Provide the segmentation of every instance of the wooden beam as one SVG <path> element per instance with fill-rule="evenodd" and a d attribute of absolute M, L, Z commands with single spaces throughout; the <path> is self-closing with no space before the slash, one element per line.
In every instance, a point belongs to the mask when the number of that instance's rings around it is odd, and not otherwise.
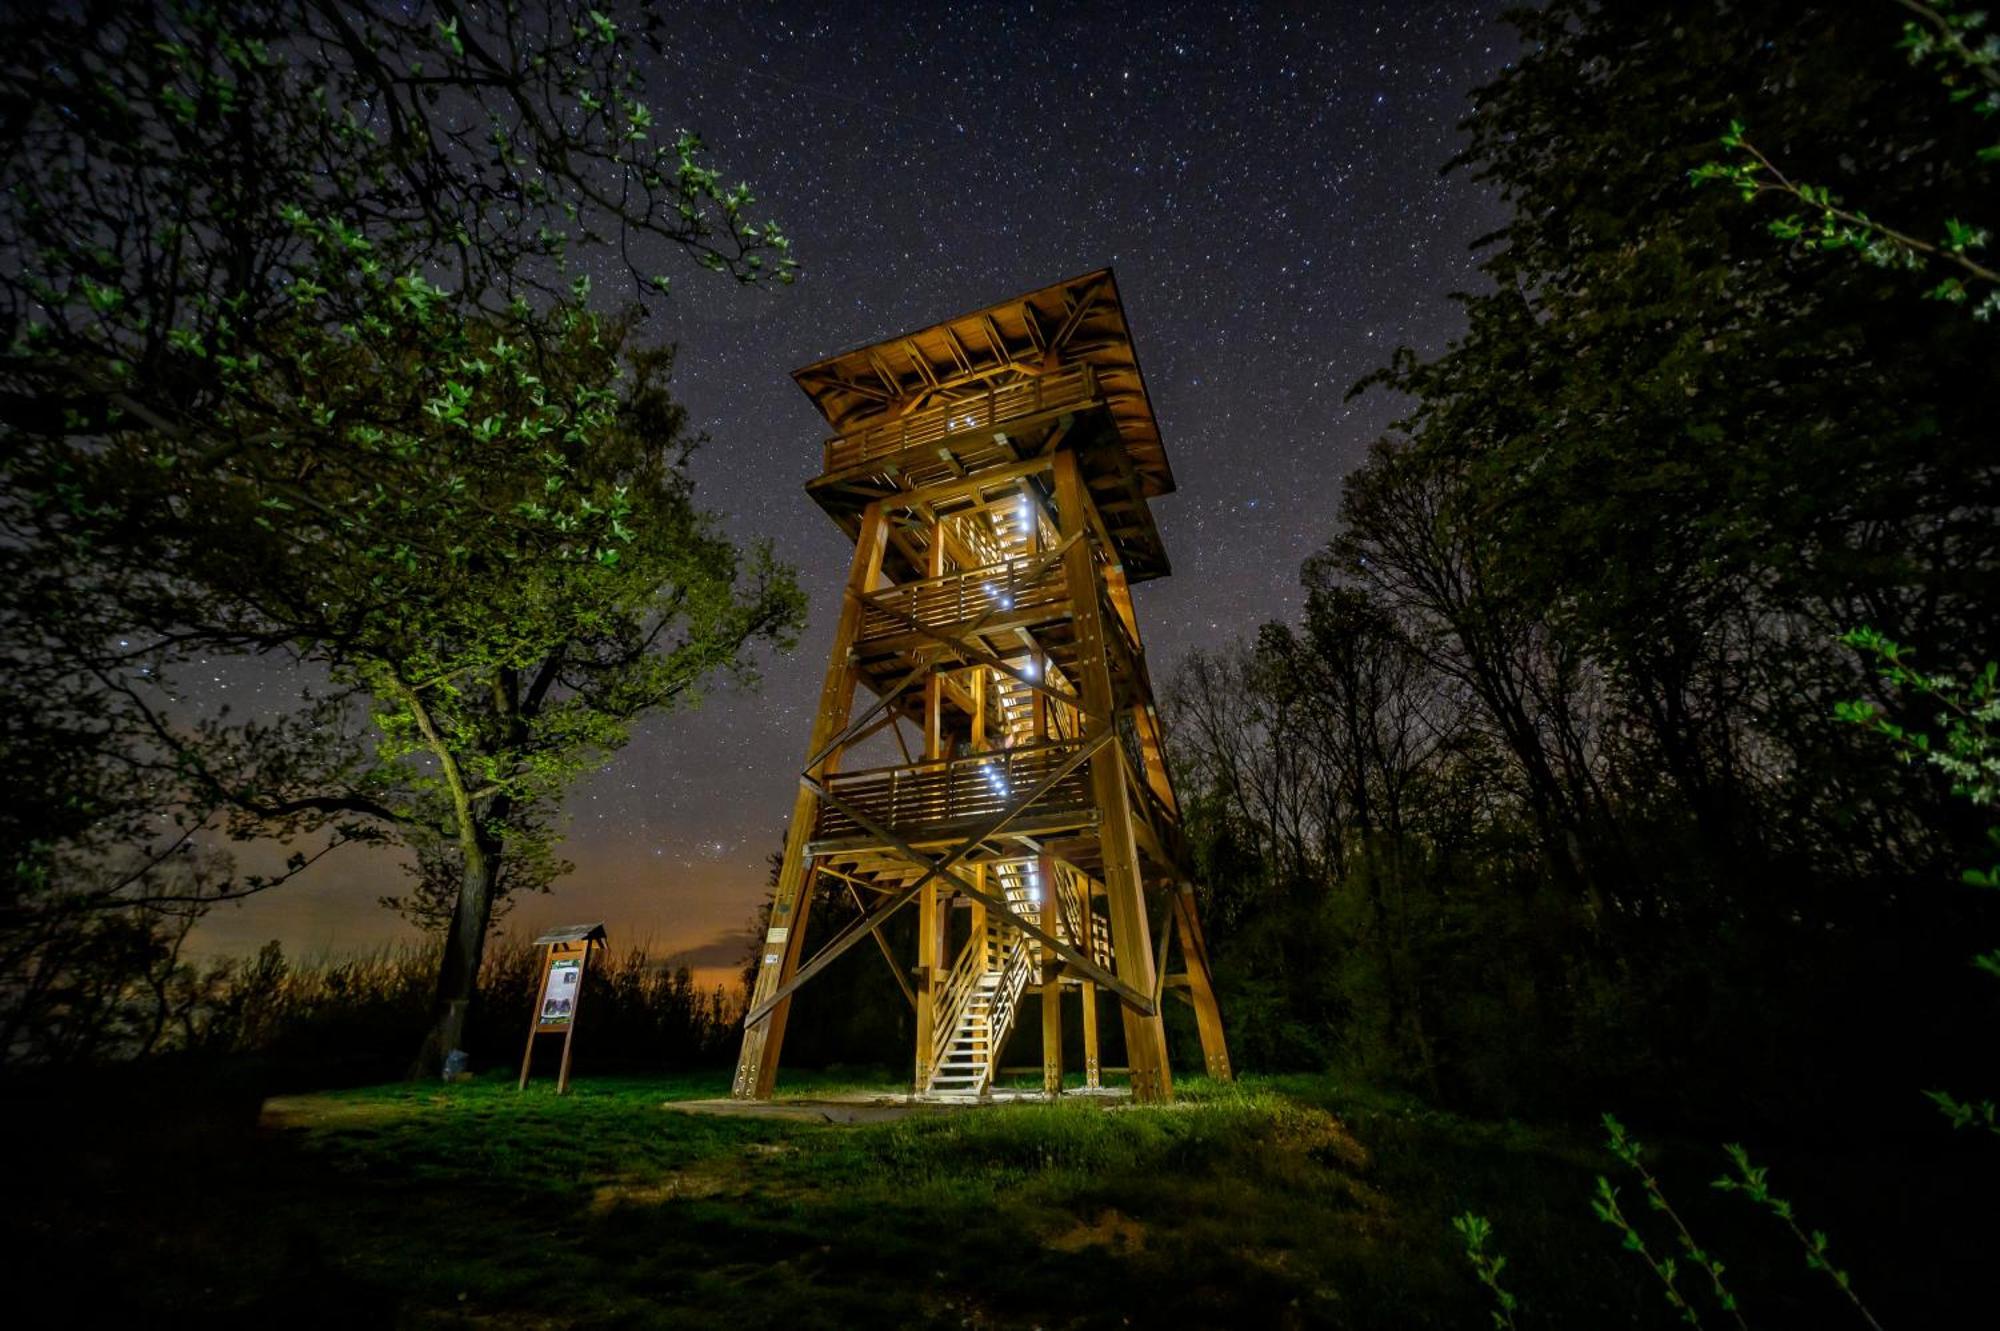
<path fill-rule="evenodd" d="M 1057 332 L 1050 340 L 1049 349 L 1059 354 L 1094 307 L 1107 285 L 1107 279 L 1100 277 L 1082 289 Z"/>
<path fill-rule="evenodd" d="M 939 378 L 921 349 L 916 344 L 913 338 L 904 338 L 900 347 L 916 369 L 920 378 L 934 390 L 938 385 Z"/>
<path fill-rule="evenodd" d="M 1045 356 L 1047 351 L 1047 340 L 1039 322 L 1039 317 L 1031 302 L 1023 302 L 1021 308 L 1024 325 L 1030 344 L 1038 356 Z M 1000 340 L 999 331 L 988 315 L 987 322 L 990 327 L 990 334 L 998 344 Z"/>
<path fill-rule="evenodd" d="M 788 1008 L 777 996 L 796 969 L 811 905 L 812 867 L 807 851 L 817 811 L 816 798 L 810 790 L 802 788 L 795 797 L 779 879 L 773 894 L 772 912 L 750 1001 L 764 1010 L 758 1022 L 746 1022 L 732 1094 L 739 1098 L 768 1098 L 774 1086 Z M 859 676 L 850 651 L 859 629 L 863 607 L 859 596 L 871 588 L 881 570 L 888 530 L 887 515 L 879 503 L 867 509 L 851 565 L 848 585 L 810 741 L 807 770 L 823 777 L 838 761 L 839 749 L 827 750 L 827 741 L 845 728 Z"/>
<path fill-rule="evenodd" d="M 984 469 L 977 476 L 901 491 L 887 501 L 895 507 L 908 507 L 923 503 L 930 503 L 945 497 L 956 497 L 964 494 L 969 483 L 984 487 L 1050 470 L 1053 460 L 1047 457 L 1036 457 L 1015 463 Z"/>
<path fill-rule="evenodd" d="M 1043 1089 L 1051 1097 L 1061 1095 L 1063 1074 L 1061 1004 L 1061 969 L 1050 962 L 1045 952 L 1040 979 Z M 1035 872 L 1040 894 L 1041 927 L 1052 936 L 1060 932 L 1060 903 L 1054 880 L 1053 866 L 1049 856 L 1043 855 L 1036 860 Z"/>
<path fill-rule="evenodd" d="M 879 927 L 870 930 L 891 973 L 913 1010 L 918 1006 L 917 998 Z M 867 907 L 851 880 L 842 875 L 850 898 L 858 909 L 866 915 Z"/>
<path fill-rule="evenodd" d="M 801 778 L 800 802 L 814 804 L 823 799 L 851 817 L 856 823 L 925 868 L 922 876 L 864 918 L 841 929 L 812 960 L 797 967 L 796 972 L 751 1006 L 744 1019 L 747 1032 L 857 941 L 863 930 L 875 928 L 912 899 L 919 888 L 935 878 L 943 877 L 961 890 L 978 896 L 978 891 L 949 869 L 985 840 L 999 832 L 1102 747 L 1113 732 L 1107 728 L 1088 740 L 1025 796 L 942 857 L 932 860 L 843 800 L 809 774 Z"/>
<path fill-rule="evenodd" d="M 958 372 L 962 374 L 970 373 L 974 367 L 970 354 L 953 328 L 949 325 L 942 325 L 941 329 L 946 346 L 953 356 L 958 368 Z"/>
<path fill-rule="evenodd" d="M 843 378 L 831 370 L 814 370 L 802 375 L 800 379 L 802 383 L 810 381 L 887 403 L 892 400 L 892 395 L 880 389 Z"/>
<path fill-rule="evenodd" d="M 1153 952 L 1143 901 L 1144 890 L 1121 756 L 1115 747 L 1099 750 L 1091 765 L 1093 797 L 1099 811 L 1099 839 L 1107 901 L 1110 907 L 1115 963 L 1121 983 L 1150 996 L 1156 989 Z M 1106 717 L 1116 714 L 1092 552 L 1087 541 L 1070 540 L 1064 560 L 1076 625 L 1078 670 L 1087 710 Z M 1127 1004 L 1123 1012 L 1134 1099 L 1143 1102 L 1171 1100 L 1172 1091 L 1164 1028 L 1156 1006 L 1148 1014 Z M 1065 450 L 1055 456 L 1056 507 L 1064 537 L 1081 537 L 1088 529 L 1089 496 L 1075 452 Z"/>
<path fill-rule="evenodd" d="M 1188 983 L 1188 996 L 1194 1008 L 1207 1072 L 1210 1077 L 1225 1081 L 1233 1080 L 1233 1068 L 1228 1052 L 1225 1033 L 1215 993 L 1210 962 L 1192 888 L 1183 882 L 1174 896 L 1175 918 L 1180 931 L 1182 952 Z"/>
<path fill-rule="evenodd" d="M 908 389 L 875 350 L 871 348 L 865 354 L 866 361 L 879 380 L 892 394 L 892 403 L 903 404 L 906 409 L 913 404 L 912 395 Z"/>

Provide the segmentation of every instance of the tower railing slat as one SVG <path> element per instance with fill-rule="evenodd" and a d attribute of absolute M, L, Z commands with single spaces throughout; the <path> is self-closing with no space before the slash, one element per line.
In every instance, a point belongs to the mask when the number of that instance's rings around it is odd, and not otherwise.
<path fill-rule="evenodd" d="M 1008 421 L 1091 401 L 1095 395 L 1095 375 L 1089 363 L 1043 375 L 1035 375 L 1004 386 L 989 385 L 983 393 L 947 402 L 862 431 L 832 437 L 824 444 L 824 469 L 829 475 L 943 440 L 953 435 L 979 430 L 991 430 Z"/>
<path fill-rule="evenodd" d="M 867 641 L 926 628 L 943 630 L 989 612 L 1027 611 L 1061 603 L 1068 596 L 1062 566 L 1041 561 L 1038 556 L 1018 556 L 1006 560 L 929 579 L 891 585 L 870 593 L 857 639 Z M 1044 564 L 1038 575 L 1030 576 L 1038 563 Z"/>
<path fill-rule="evenodd" d="M 1078 741 L 1061 741 L 895 766 L 835 774 L 828 779 L 828 790 L 876 822 L 906 838 L 921 838 L 925 830 L 997 815 L 1059 767 L 1075 750 Z M 1089 808 L 1088 775 L 1080 769 L 1071 773 L 1023 813 L 1027 815 Z M 821 805 L 813 839 L 818 843 L 867 835 L 864 829 L 842 810 L 828 802 Z"/>

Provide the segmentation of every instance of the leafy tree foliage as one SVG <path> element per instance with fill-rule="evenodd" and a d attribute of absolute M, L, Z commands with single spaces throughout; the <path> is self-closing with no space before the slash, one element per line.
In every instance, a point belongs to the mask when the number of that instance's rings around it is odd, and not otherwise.
<path fill-rule="evenodd" d="M 380 737 L 357 788 L 395 819 L 454 842 L 463 874 L 444 954 L 437 1051 L 456 1047 L 509 834 L 521 863 L 546 859 L 546 827 L 521 813 L 547 812 L 574 778 L 623 744 L 637 716 L 696 700 L 703 681 L 722 671 L 753 679 L 745 649 L 761 641 L 789 645 L 804 599 L 762 546 L 745 559 L 696 506 L 682 465 L 691 446 L 684 412 L 665 390 L 667 356 L 637 352 L 619 385 L 622 330 L 567 309 L 553 320 L 562 340 L 537 350 L 475 325 L 461 342 L 427 320 L 404 346 L 372 344 L 301 409 L 333 421 L 337 441 L 298 492 L 299 513 L 261 527 L 255 510 L 218 501 L 198 509 L 212 530 L 190 535 L 189 552 L 221 551 L 228 533 L 260 529 L 267 538 L 197 576 L 241 604 L 272 608 L 305 656 L 368 693 Z"/>
<path fill-rule="evenodd" d="M 1875 266 L 1917 272 L 1940 268 L 1947 275 L 1927 292 L 1931 298 L 1969 306 L 1975 319 L 1987 320 L 2000 310 L 2000 272 L 1979 257 L 1991 240 L 1990 228 L 1952 216 L 1944 218 L 1944 235 L 1935 242 L 1907 233 L 1845 203 L 1826 186 L 1793 179 L 1753 142 L 1741 121 L 1733 121 L 1721 140 L 1728 160 L 1704 163 L 1693 172 L 1694 180 L 1727 182 L 1749 203 L 1770 198 L 1805 205 L 1806 212 L 1790 212 L 1768 224 L 1774 235 L 1809 249 L 1853 251 Z M 1949 0 L 1898 0 L 1914 17 L 1905 20 L 1899 45 L 1914 66 L 1933 69 L 1951 104 L 1965 105 L 1989 120 L 2000 115 L 2000 41 L 1989 29 L 1989 14 Z M 2000 162 L 2000 143 L 1988 143 L 1977 150 L 1978 161 Z"/>
<path fill-rule="evenodd" d="M 664 356 L 634 352 L 620 381 L 627 330 L 583 313 L 582 253 L 615 248 L 652 299 L 666 294 L 665 260 L 677 253 L 741 281 L 792 277 L 788 240 L 706 162 L 699 139 L 655 125 L 640 73 L 662 37 L 579 7 L 362 7 L 311 0 L 215 5 L 162 4 L 16 7 L 0 23 L 0 519 L 7 685 L 56 705 L 9 719 L 9 763 L 57 753 L 69 759 L 19 813 L 2 923 L 11 948 L 47 960 L 53 990 L 118 986 L 133 972 L 87 938 L 120 913 L 155 958 L 203 904 L 272 885 L 208 863 L 192 883 L 179 857 L 210 833 L 445 838 L 459 848 L 466 881 L 439 1006 L 462 1013 L 487 918 L 502 827 L 535 840 L 563 783 L 619 744 L 633 715 L 681 700 L 752 641 L 784 638 L 796 597 L 763 553 L 743 558 L 692 504 L 683 470 L 686 427 L 663 388 Z M 291 718 L 195 722 L 171 702 L 175 668 L 206 653 L 279 652 L 328 667 L 336 689 Z M 378 743 L 338 725 L 346 706 L 367 698 L 380 723 Z M 36 989 L 9 985 L 8 1010 L 25 1014 Z M 75 967 L 93 957 L 110 968 L 86 984 Z M 10 1035 L 8 1055 L 35 1055 L 36 1040 Z"/>
<path fill-rule="evenodd" d="M 1752 127 L 1771 160 L 1929 236 L 1991 199 L 1990 125 L 1968 105 L 1944 104 L 1895 48 L 1899 7 L 1597 6 L 1559 2 L 1513 15 L 1528 54 L 1477 95 L 1459 168 L 1492 185 L 1514 210 L 1484 264 L 1490 289 L 1464 298 L 1469 330 L 1436 358 L 1404 352 L 1370 381 L 1408 399 L 1410 414 L 1345 486 L 1340 533 L 1308 567 L 1305 623 L 1269 629 L 1247 655 L 1194 661 L 1179 681 L 1178 743 L 1216 893 L 1220 964 L 1299 1037 L 1274 1057 L 1346 1057 L 1487 1108 L 1598 1106 L 1609 1096 L 1734 1123 L 1750 1113 L 1867 1100 L 1846 1079 L 1858 1062 L 1889 1099 L 1971 1057 L 1928 1014 L 1990 1010 L 1952 939 L 1991 926 L 1990 903 L 1935 891 L 1972 855 L 1982 829 L 1945 792 L 1830 720 L 1837 702 L 1861 697 L 1907 728 L 1920 701 L 1894 695 L 1839 639 L 1857 623 L 1931 647 L 1943 672 L 1967 675 L 2000 650 L 2000 473 L 1991 444 L 1991 388 L 2000 359 L 1994 327 L 1926 303 L 1927 285 L 1819 245 L 1774 243 L 1766 215 L 1692 182 L 1733 120 Z"/>

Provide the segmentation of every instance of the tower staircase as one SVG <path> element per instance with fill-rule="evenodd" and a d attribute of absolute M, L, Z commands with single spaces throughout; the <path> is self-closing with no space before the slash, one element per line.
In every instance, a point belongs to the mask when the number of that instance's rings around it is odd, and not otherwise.
<path fill-rule="evenodd" d="M 937 1043 L 925 1096 L 938 1099 L 977 1099 L 989 1091 L 1024 991 L 1041 969 L 1043 948 L 1024 932 L 996 915 L 987 914 L 980 935 L 967 941 L 938 1001 Z M 1003 751 L 1033 745 L 1045 739 L 1035 688 L 1003 672 L 991 675 L 992 736 Z M 978 544 L 995 559 L 1025 557 L 1035 545 L 1037 522 L 1029 499 L 989 509 Z M 1043 893 L 1053 888 L 1041 881 L 1041 870 L 1033 859 L 993 864 L 993 878 L 1013 911 L 1031 919 L 1042 919 Z M 987 779 L 1003 799 L 1013 796 L 997 760 L 987 770 Z M 1037 652 L 1017 659 L 1022 673 L 1034 680 L 1039 669 Z M 1065 915 L 1056 934 L 1068 943 L 1073 934 Z"/>
<path fill-rule="evenodd" d="M 996 916 L 988 914 L 982 931 L 966 942 L 938 998 L 938 1036 L 924 1097 L 945 1100 L 979 1099 L 988 1092 L 1027 985 L 1040 969 L 1042 949 L 1029 935 Z M 1034 861 L 1014 861 L 993 866 L 992 871 L 1012 910 L 1033 919 L 1041 913 L 1044 887 Z"/>

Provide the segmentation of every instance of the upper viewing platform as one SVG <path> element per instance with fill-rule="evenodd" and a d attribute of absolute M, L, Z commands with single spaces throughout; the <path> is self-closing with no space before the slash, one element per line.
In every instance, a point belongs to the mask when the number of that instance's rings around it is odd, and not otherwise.
<path fill-rule="evenodd" d="M 1147 501 L 1174 491 L 1174 482 L 1142 377 L 1113 272 L 1106 267 L 938 324 L 827 358 L 793 374 L 836 433 L 824 443 L 822 472 L 807 489 L 850 533 L 857 531 L 860 511 L 875 500 L 905 494 L 928 518 L 989 501 L 985 487 L 1018 486 L 1033 462 L 1066 447 L 1077 453 L 1112 550 L 1133 582 L 1166 574 L 1169 567 Z"/>

